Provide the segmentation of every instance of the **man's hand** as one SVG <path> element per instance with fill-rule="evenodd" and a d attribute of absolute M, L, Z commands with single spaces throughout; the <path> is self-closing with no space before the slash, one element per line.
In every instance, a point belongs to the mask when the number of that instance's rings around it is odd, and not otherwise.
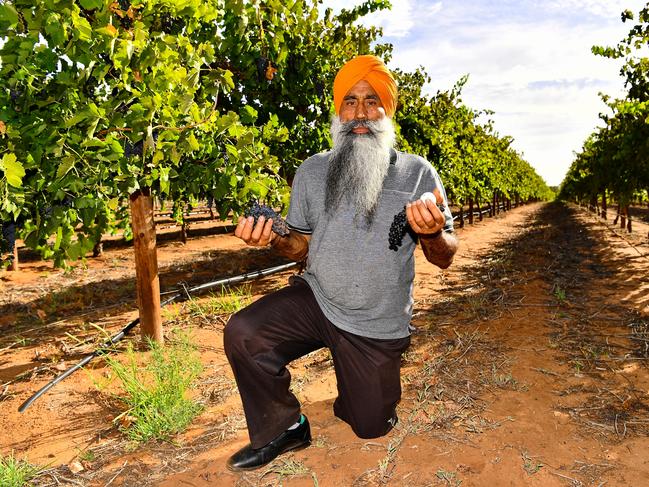
<path fill-rule="evenodd" d="M 444 201 L 439 189 L 435 188 L 433 191 L 436 201 L 429 199 L 422 201 L 421 199 L 407 204 L 406 209 L 406 215 L 410 226 L 416 234 L 425 235 L 435 234 L 441 230 L 445 224 L 445 217 L 441 210 L 436 205 L 442 205 Z"/>
<path fill-rule="evenodd" d="M 273 220 L 271 219 L 266 220 L 265 216 L 259 216 L 256 224 L 254 223 L 254 219 L 251 215 L 250 217 L 241 217 L 235 230 L 234 235 L 242 240 L 247 244 L 253 246 L 261 246 L 263 247 L 269 245 L 278 235 L 272 231 L 272 226 Z"/>
<path fill-rule="evenodd" d="M 286 236 L 281 236 L 272 230 L 273 219 L 267 219 L 263 216 L 259 216 L 255 225 L 254 219 L 251 215 L 250 217 L 241 217 L 235 230 L 234 235 L 242 240 L 247 244 L 253 246 L 259 246 L 263 247 L 272 244 L 274 250 L 291 259 L 297 261 L 301 261 L 307 258 L 310 235 L 306 235 L 295 231 L 290 231 Z"/>
<path fill-rule="evenodd" d="M 439 190 L 434 188 L 433 193 L 435 200 L 431 199 L 420 200 L 408 204 L 406 208 L 406 216 L 411 227 L 420 237 L 420 243 L 425 256 L 428 261 L 443 269 L 449 267 L 457 250 L 458 244 L 457 240 L 453 234 L 442 231 L 445 225 L 445 217 L 442 211 L 436 206 L 444 204 L 444 201 Z"/>

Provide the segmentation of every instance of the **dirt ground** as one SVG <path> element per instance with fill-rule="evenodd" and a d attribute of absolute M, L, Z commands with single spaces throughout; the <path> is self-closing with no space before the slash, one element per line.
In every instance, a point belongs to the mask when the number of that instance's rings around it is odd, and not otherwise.
<path fill-rule="evenodd" d="M 237 390 L 222 350 L 222 330 L 228 315 L 195 313 L 190 301 L 164 308 L 165 328 L 189 328 L 199 345 L 204 371 L 195 393 L 206 409 L 186 432 L 170 443 L 151 443 L 134 449 L 110 421 L 120 413 L 96 383 L 107 372 L 101 359 L 63 381 L 20 414 L 18 406 L 47 382 L 93 350 L 101 341 L 134 318 L 134 272 L 130 248 L 110 248 L 102 256 L 65 273 L 39 261 L 24 263 L 19 273 L 0 273 L 0 449 L 46 468 L 34 485 L 129 486 L 352 486 L 375 485 L 413 486 L 649 486 L 649 225 L 636 220 L 633 234 L 627 234 L 580 208 L 553 203 L 523 206 L 458 231 L 461 247 L 452 267 L 444 272 L 427 263 L 418 250 L 413 342 L 403 359 L 403 394 L 397 427 L 384 438 L 368 441 L 357 438 L 331 411 L 337 390 L 328 352 L 317 351 L 292 364 L 293 387 L 312 426 L 312 447 L 282 456 L 260 471 L 236 475 L 225 468 L 225 460 L 248 441 Z M 192 238 L 184 245 L 170 240 L 160 244 L 159 261 L 163 292 L 285 262 L 267 250 L 246 248 L 229 233 Z M 252 300 L 284 285 L 294 271 L 287 271 L 247 284 Z M 201 295 L 193 303 L 211 298 Z"/>

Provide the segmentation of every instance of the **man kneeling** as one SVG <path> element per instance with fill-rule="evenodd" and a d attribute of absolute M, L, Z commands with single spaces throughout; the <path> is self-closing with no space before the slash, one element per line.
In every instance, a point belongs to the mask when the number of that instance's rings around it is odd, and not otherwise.
<path fill-rule="evenodd" d="M 241 218 L 234 234 L 251 246 L 272 246 L 276 251 L 294 260 L 308 259 L 304 276 L 292 276 L 287 287 L 266 296 L 232 316 L 225 329 L 224 346 L 240 391 L 251 443 L 230 457 L 227 467 L 236 471 L 260 468 L 284 452 L 309 446 L 311 439 L 310 426 L 291 390 L 287 363 L 325 346 L 331 351 L 337 382 L 338 395 L 333 407 L 335 415 L 350 425 L 357 436 L 372 439 L 387 434 L 397 422 L 396 408 L 401 396 L 399 359 L 410 343 L 409 328 L 413 305 L 414 251 L 418 241 L 428 261 L 444 269 L 449 266 L 458 247 L 444 189 L 435 168 L 421 157 L 396 151 L 393 118 L 397 100 L 397 84 L 381 60 L 373 56 L 358 56 L 344 65 L 334 80 L 335 115 L 331 125 L 333 150 L 310 157 L 299 166 L 294 180 L 287 220 L 291 232 L 283 237 L 272 231 L 272 220 Z M 387 245 L 393 219 L 403 208 L 413 233 L 406 234 L 399 246 Z M 419 199 L 423 194 L 432 192 L 436 199 Z"/>

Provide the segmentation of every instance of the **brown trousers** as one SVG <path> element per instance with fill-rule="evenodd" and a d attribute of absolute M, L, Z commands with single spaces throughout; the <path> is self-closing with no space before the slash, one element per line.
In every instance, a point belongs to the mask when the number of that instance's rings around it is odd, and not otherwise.
<path fill-rule="evenodd" d="M 246 308 L 233 315 L 224 330 L 224 347 L 238 386 L 247 422 L 252 448 L 259 448 L 267 444 L 299 419 L 300 405 L 297 399 L 290 391 L 290 374 L 286 367 L 288 363 L 313 351 L 325 347 L 330 349 L 336 374 L 338 394 L 334 404 L 334 414 L 349 424 L 357 436 L 364 438 L 375 438 L 384 435 L 391 430 L 397 420 L 395 409 L 401 397 L 400 374 L 401 353 L 410 345 L 410 338 L 378 340 L 352 334 L 335 327 L 323 314 L 308 284 L 300 277 L 294 276 L 289 279 L 289 286 L 261 298 Z"/>

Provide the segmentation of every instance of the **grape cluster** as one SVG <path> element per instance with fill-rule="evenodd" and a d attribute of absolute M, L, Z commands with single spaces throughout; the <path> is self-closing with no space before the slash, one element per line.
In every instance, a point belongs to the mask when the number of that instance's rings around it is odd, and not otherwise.
<path fill-rule="evenodd" d="M 259 83 L 265 82 L 266 78 L 266 71 L 269 65 L 269 60 L 265 57 L 261 56 L 256 59 L 257 77 Z"/>
<path fill-rule="evenodd" d="M 10 98 L 12 103 L 17 104 L 20 100 L 23 94 L 23 91 L 18 89 L 11 89 L 10 92 Z"/>
<path fill-rule="evenodd" d="M 282 217 L 276 213 L 273 209 L 265 205 L 260 205 L 257 201 L 253 201 L 248 209 L 243 213 L 247 217 L 252 216 L 254 219 L 254 223 L 256 226 L 257 221 L 260 216 L 264 216 L 266 220 L 271 219 L 273 220 L 272 229 L 275 233 L 281 236 L 286 236 L 289 232 L 288 226 Z"/>
<path fill-rule="evenodd" d="M 173 17 L 171 14 L 166 13 L 161 15 L 160 20 L 160 27 L 161 31 L 167 34 L 173 35 L 177 35 L 182 32 L 184 27 L 184 23 L 182 19 Z"/>
<path fill-rule="evenodd" d="M 390 250 L 398 251 L 399 248 L 402 244 L 403 238 L 410 229 L 407 219 L 405 207 L 404 205 L 404 209 L 395 215 L 389 231 L 389 238 L 388 238 Z"/>
<path fill-rule="evenodd" d="M 133 144 L 127 139 L 124 145 L 124 155 L 126 158 L 137 157 L 142 156 L 143 148 L 143 141 L 141 140 Z"/>
<path fill-rule="evenodd" d="M 131 5 L 129 0 L 118 0 L 118 4 L 121 11 L 122 11 L 122 15 L 120 17 L 120 25 L 126 30 L 130 30 L 133 25 L 133 19 L 126 13 L 130 10 Z"/>
<path fill-rule="evenodd" d="M 324 86 L 323 82 L 319 80 L 315 82 L 315 87 L 316 93 L 321 100 L 325 99 Z"/>
<path fill-rule="evenodd" d="M 12 253 L 14 248 L 16 239 L 16 228 L 14 222 L 3 222 L 1 226 L 2 226 L 2 237 L 0 240 L 0 252 L 7 252 Z"/>
<path fill-rule="evenodd" d="M 126 16 L 123 17 L 119 19 L 121 27 L 125 29 L 125 30 L 129 30 L 131 29 L 133 25 L 133 21 L 130 17 Z"/>
<path fill-rule="evenodd" d="M 124 156 L 127 158 L 136 157 L 140 157 L 143 155 L 144 141 L 143 139 L 133 143 L 127 137 L 124 144 Z M 149 150 L 153 150 L 158 139 L 158 131 L 154 130 L 152 133 L 154 143 L 154 147 L 149 148 Z"/>
<path fill-rule="evenodd" d="M 84 95 L 88 98 L 94 97 L 96 88 L 97 88 L 97 79 L 93 76 L 89 76 L 82 89 Z"/>
<path fill-rule="evenodd" d="M 51 205 L 46 205 L 44 206 L 39 206 L 38 208 L 38 212 L 40 216 L 44 219 L 48 219 L 50 218 L 52 214 L 53 208 Z"/>

